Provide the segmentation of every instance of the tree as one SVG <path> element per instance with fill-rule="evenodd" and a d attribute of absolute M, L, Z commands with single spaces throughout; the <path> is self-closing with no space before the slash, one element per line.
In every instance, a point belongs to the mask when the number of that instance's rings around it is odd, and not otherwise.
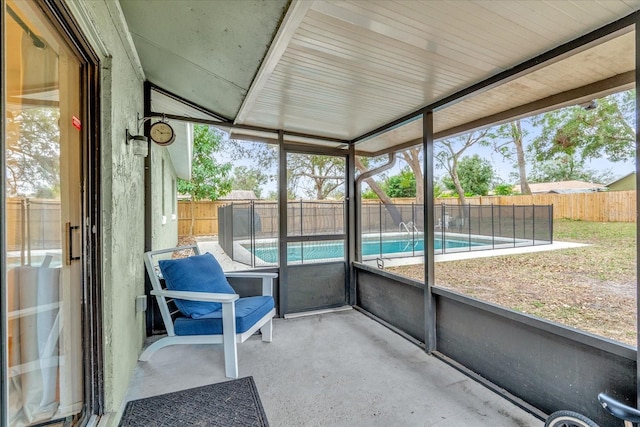
<path fill-rule="evenodd" d="M 415 195 L 417 204 L 420 204 L 424 203 L 424 178 L 421 167 L 423 158 L 422 157 L 423 149 L 422 144 L 418 146 L 412 147 L 404 150 L 399 153 L 403 160 L 407 163 L 413 174 L 416 187 Z"/>
<path fill-rule="evenodd" d="M 222 147 L 221 149 L 232 162 L 241 162 L 243 164 L 235 167 L 233 189 L 240 189 L 253 190 L 259 198 L 262 196 L 263 188 L 261 187 L 270 182 L 277 181 L 278 177 L 277 169 L 279 162 L 277 145 L 269 143 L 229 139 L 225 137 L 222 141 Z M 277 200 L 277 191 L 270 191 L 266 197 L 271 200 Z M 250 176 L 243 176 L 246 172 Z M 255 184 L 251 181 L 255 180 Z"/>
<path fill-rule="evenodd" d="M 515 121 L 499 126 L 493 140 L 494 148 L 498 153 L 502 155 L 504 159 L 513 161 L 515 157 L 515 165 L 518 170 L 518 177 L 522 194 L 531 195 L 531 191 L 528 182 L 526 167 L 526 160 L 524 142 L 527 132 L 522 130 L 522 125 L 520 119 Z"/>
<path fill-rule="evenodd" d="M 232 190 L 246 190 L 253 191 L 257 198 L 261 198 L 262 194 L 262 185 L 266 184 L 269 180 L 269 176 L 267 174 L 263 173 L 261 169 L 252 167 L 242 166 L 236 166 L 234 169 L 232 185 Z"/>
<path fill-rule="evenodd" d="M 459 162 L 464 152 L 475 144 L 488 145 L 488 143 L 485 139 L 488 133 L 488 129 L 476 132 L 472 132 L 458 137 L 448 139 L 444 139 L 437 142 L 434 158 L 434 162 L 438 168 L 442 168 L 446 170 L 453 186 L 453 190 L 458 194 L 461 204 L 465 204 L 465 193 L 459 177 Z"/>
<path fill-rule="evenodd" d="M 22 110 L 8 116 L 7 121 L 6 181 L 8 188 L 6 193 L 10 196 L 32 196 L 48 198 L 59 198 L 60 186 L 60 150 L 59 109 L 51 107 L 40 107 Z"/>
<path fill-rule="evenodd" d="M 558 153 L 554 158 L 540 162 L 536 162 L 532 170 L 530 177 L 532 182 L 555 182 L 571 180 L 576 180 L 599 183 L 605 183 L 613 180 L 613 175 L 610 170 L 601 172 L 585 168 L 584 164 L 584 160 L 568 154 Z"/>
<path fill-rule="evenodd" d="M 320 200 L 330 197 L 341 197 L 342 193 L 340 187 L 344 185 L 345 173 L 345 162 L 343 157 L 336 156 L 313 155 L 294 153 L 289 153 L 287 157 L 287 193 L 290 199 L 303 195 Z M 254 169 L 258 168 L 266 174 L 269 180 L 275 180 L 278 176 L 275 172 L 269 175 L 266 171 L 273 171 L 279 163 L 279 151 L 277 145 L 250 141 L 225 140 L 226 152 L 232 153 L 232 160 L 243 160 L 250 159 L 255 162 Z"/>
<path fill-rule="evenodd" d="M 345 177 L 345 159 L 341 157 L 320 155 L 310 155 L 293 153 L 288 156 L 288 161 L 289 185 L 293 189 L 299 189 L 309 197 L 319 200 L 323 200 L 331 196 L 336 196 L 340 189 L 344 185 Z"/>
<path fill-rule="evenodd" d="M 513 187 L 511 184 L 502 183 L 495 186 L 493 191 L 495 195 L 502 196 L 506 196 L 513 195 L 514 192 Z"/>
<path fill-rule="evenodd" d="M 229 193 L 232 187 L 230 178 L 231 164 L 227 163 L 219 164 L 215 159 L 215 153 L 220 149 L 222 134 L 214 128 L 204 125 L 194 125 L 194 142 L 191 180 L 178 179 L 177 183 L 178 193 L 190 195 L 191 224 L 189 229 L 192 236 L 195 219 L 194 210 L 195 201 L 206 199 L 215 200 Z"/>
<path fill-rule="evenodd" d="M 536 118 L 535 124 L 542 128 L 540 136 L 534 140 L 531 149 L 537 161 L 553 160 L 559 154 L 564 154 L 580 162 L 592 159 L 605 158 L 613 162 L 624 161 L 633 159 L 635 155 L 635 91 L 628 91 L 611 95 L 597 100 L 594 104 L 595 108 L 586 109 L 581 106 L 574 106 L 546 113 Z"/>
<path fill-rule="evenodd" d="M 387 178 L 384 183 L 383 188 L 388 196 L 394 198 L 416 197 L 416 179 L 412 171 L 407 168 L 401 170 L 399 174 Z"/>
<path fill-rule="evenodd" d="M 367 190 L 363 190 L 361 195 L 362 199 L 379 199 L 378 195 L 370 188 L 365 189 Z"/>
<path fill-rule="evenodd" d="M 456 192 L 461 198 L 467 194 L 485 196 L 488 194 L 494 175 L 493 167 L 486 159 L 482 159 L 479 155 L 475 154 L 476 155 L 463 157 L 458 163 L 457 172 L 457 180 L 454 180 L 449 177 L 444 177 L 443 182 L 447 188 Z"/>

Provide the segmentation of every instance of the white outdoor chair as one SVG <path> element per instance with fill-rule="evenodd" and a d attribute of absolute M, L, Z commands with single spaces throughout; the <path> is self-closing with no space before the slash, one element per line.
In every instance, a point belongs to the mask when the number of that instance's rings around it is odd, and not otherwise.
<path fill-rule="evenodd" d="M 169 345 L 186 344 L 224 344 L 225 375 L 230 378 L 238 378 L 237 344 L 245 341 L 259 329 L 262 334 L 262 342 L 272 342 L 272 318 L 276 315 L 273 295 L 273 280 L 278 277 L 276 273 L 251 272 L 224 273 L 212 254 L 201 255 L 196 245 L 145 252 L 144 256 L 146 269 L 153 288 L 151 292 L 156 298 L 168 336 L 154 342 L 140 355 L 139 360 L 146 361 L 158 350 Z M 240 298 L 226 280 L 226 277 L 262 279 L 262 296 Z M 173 252 L 192 250 L 194 255 L 186 258 L 172 259 L 168 256 Z"/>

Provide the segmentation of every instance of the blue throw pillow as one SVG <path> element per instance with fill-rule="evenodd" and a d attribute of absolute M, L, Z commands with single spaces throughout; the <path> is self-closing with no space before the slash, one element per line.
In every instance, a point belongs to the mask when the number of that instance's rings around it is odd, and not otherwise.
<path fill-rule="evenodd" d="M 221 267 L 215 258 L 209 253 L 173 260 L 162 260 L 158 263 L 168 290 L 236 294 L 228 282 Z M 179 310 L 186 316 L 196 319 L 220 309 L 222 304 L 213 302 L 204 302 L 176 299 L 175 303 Z"/>

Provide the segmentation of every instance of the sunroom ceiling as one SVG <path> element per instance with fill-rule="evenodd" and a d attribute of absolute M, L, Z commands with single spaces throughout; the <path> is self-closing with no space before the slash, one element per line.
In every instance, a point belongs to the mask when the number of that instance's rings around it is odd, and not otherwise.
<path fill-rule="evenodd" d="M 237 124 L 351 141 L 370 131 L 445 98 L 640 9 L 640 0 L 572 1 L 357 1 L 292 1 L 287 8 L 284 1 L 192 1 L 140 2 L 133 0 L 120 0 L 146 75 L 151 82 L 210 111 L 233 120 Z M 558 58 L 500 85 L 490 87 L 434 113 L 435 134 L 446 135 L 494 121 L 548 109 L 550 105 L 569 105 L 633 84 L 634 56 L 634 37 L 631 31 L 623 31 L 576 50 L 577 55 Z M 382 152 L 420 138 L 421 121 L 415 121 L 388 133 L 358 142 L 357 149 L 364 153 Z"/>

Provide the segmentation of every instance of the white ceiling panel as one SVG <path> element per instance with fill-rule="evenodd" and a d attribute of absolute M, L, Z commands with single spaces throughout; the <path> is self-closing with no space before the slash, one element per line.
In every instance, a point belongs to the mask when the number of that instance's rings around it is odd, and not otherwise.
<path fill-rule="evenodd" d="M 619 36 L 547 66 L 438 110 L 434 112 L 434 133 L 436 138 L 451 136 L 472 130 L 536 114 L 570 105 L 574 105 L 619 91 L 631 89 L 634 84 L 635 59 L 632 54 L 635 46 L 635 32 L 629 31 Z M 357 151 L 362 154 L 383 152 L 390 147 L 410 143 L 421 143 L 422 133 L 422 120 L 418 119 L 393 130 L 358 143 Z"/>
<path fill-rule="evenodd" d="M 268 55 L 265 61 L 271 64 L 267 72 L 260 72 L 250 94 L 236 119 L 237 123 L 286 130 L 349 140 L 464 89 L 633 12 L 640 7 L 639 1 L 366 1 L 315 1 L 296 19 L 294 29 L 285 21 L 280 31 L 288 33 L 286 47 L 274 55 Z M 633 61 L 633 50 L 627 51 L 627 58 L 621 58 L 619 49 L 609 55 L 626 64 L 610 69 L 604 64 L 590 61 L 586 55 L 528 80 L 523 79 L 485 95 L 485 99 L 464 100 L 447 114 L 439 113 L 435 122 L 436 129 L 443 130 L 614 75 Z M 373 141 L 359 145 L 358 149 L 369 151 L 392 142 Z M 603 58 L 608 46 L 596 54 Z"/>

